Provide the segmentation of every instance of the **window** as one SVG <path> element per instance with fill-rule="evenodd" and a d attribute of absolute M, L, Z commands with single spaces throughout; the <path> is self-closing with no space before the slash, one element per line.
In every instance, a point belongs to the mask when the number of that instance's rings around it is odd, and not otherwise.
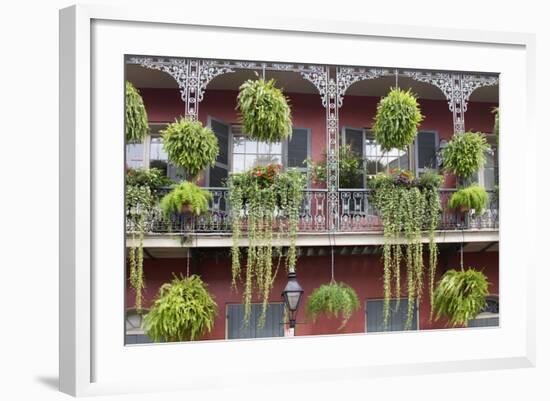
<path fill-rule="evenodd" d="M 487 141 L 490 146 L 489 150 L 486 154 L 486 162 L 483 168 L 478 172 L 477 177 L 474 177 L 475 182 L 476 181 L 487 190 L 491 191 L 495 189 L 495 185 L 498 184 L 498 149 L 496 139 L 496 135 L 492 134 L 487 134 L 486 137 Z"/>
<path fill-rule="evenodd" d="M 233 142 L 232 172 L 237 173 L 244 172 L 253 167 L 267 165 L 273 163 L 282 163 L 282 143 L 270 144 L 253 140 L 245 136 L 242 132 L 240 126 L 232 126 Z"/>
<path fill-rule="evenodd" d="M 497 296 L 492 296 L 487 298 L 487 304 L 483 311 L 474 319 L 470 320 L 468 323 L 468 327 L 490 327 L 499 326 L 499 301 Z"/>
<path fill-rule="evenodd" d="M 251 314 L 249 323 L 246 327 L 243 325 L 244 309 L 244 305 L 240 304 L 231 304 L 227 305 L 227 330 L 226 335 L 228 339 L 251 338 L 274 337 L 280 337 L 284 336 L 284 304 L 280 303 L 270 303 L 267 307 L 265 324 L 263 328 L 258 328 L 258 323 L 262 310 L 262 304 L 251 304 Z"/>
<path fill-rule="evenodd" d="M 208 120 L 208 126 L 212 129 L 218 140 L 219 153 L 216 160 L 215 165 L 207 170 L 207 186 L 214 187 L 221 187 L 225 185 L 225 182 L 228 176 L 229 168 L 229 148 L 231 127 L 219 120 L 209 117 Z"/>
<path fill-rule="evenodd" d="M 151 339 L 145 334 L 142 328 L 143 320 L 143 316 L 135 312 L 135 310 L 128 310 L 126 313 L 126 318 L 125 325 L 126 329 L 125 342 L 126 344 L 130 344 L 151 343 Z"/>
<path fill-rule="evenodd" d="M 126 164 L 128 168 L 140 168 L 144 167 L 144 147 L 143 143 L 131 143 L 126 145 Z"/>
<path fill-rule="evenodd" d="M 369 332 L 394 331 L 404 331 L 407 318 L 408 298 L 402 298 L 400 299 L 390 299 L 390 313 L 387 330 L 384 328 L 383 309 L 384 300 L 366 300 L 366 331 Z M 413 313 L 412 330 L 418 330 L 418 310 L 415 300 L 415 304 Z"/>
<path fill-rule="evenodd" d="M 359 156 L 362 160 L 365 174 L 360 174 L 360 184 L 351 186 L 351 188 L 365 188 L 366 184 L 365 180 L 369 176 L 375 175 L 380 172 L 386 172 L 391 168 L 410 169 L 409 152 L 396 149 L 393 149 L 387 152 L 382 152 L 381 147 L 377 143 L 373 132 L 369 130 L 361 128 L 344 127 L 342 130 L 341 141 L 342 144 L 350 146 L 351 150 Z"/>
<path fill-rule="evenodd" d="M 437 154 L 439 147 L 439 137 L 436 132 L 426 131 L 420 131 L 417 135 L 415 142 L 416 166 L 416 172 L 418 176 L 427 170 L 437 168 Z"/>

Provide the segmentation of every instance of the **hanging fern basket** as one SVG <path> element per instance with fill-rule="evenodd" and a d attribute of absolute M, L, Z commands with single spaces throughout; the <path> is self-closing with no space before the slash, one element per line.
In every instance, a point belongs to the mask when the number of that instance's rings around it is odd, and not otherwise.
<path fill-rule="evenodd" d="M 287 99 L 280 89 L 276 88 L 274 79 L 267 81 L 263 79 L 249 80 L 240 86 L 240 91 L 237 98 L 237 109 L 241 114 L 241 121 L 245 134 L 251 138 L 262 142 L 273 143 L 277 143 L 290 138 L 292 134 L 291 110 Z"/>
<path fill-rule="evenodd" d="M 470 267 L 466 270 L 450 270 L 445 273 L 437 285 L 434 295 L 434 311 L 436 314 L 436 320 L 443 316 L 447 318 L 451 326 L 463 326 L 467 324 L 469 320 L 473 319 L 483 310 L 486 305 L 486 298 L 489 294 L 488 288 L 489 284 L 486 276 L 481 272 Z"/>
<path fill-rule="evenodd" d="M 417 130 L 423 118 L 419 105 L 415 96 L 409 90 L 405 91 L 398 88 L 393 88 L 386 97 L 383 97 L 378 104 L 373 129 L 377 143 L 380 144 L 382 151 L 388 151 L 392 149 L 396 149 L 405 150 L 408 145 L 412 144 L 417 134 Z"/>
<path fill-rule="evenodd" d="M 346 284 L 341 282 L 332 281 L 330 284 L 321 286 L 314 290 L 308 298 L 306 315 L 315 322 L 320 315 L 324 315 L 341 319 L 341 324 L 339 329 L 343 328 L 351 317 L 353 313 L 359 309 L 359 299 L 354 289 Z"/>
<path fill-rule="evenodd" d="M 127 81 L 126 83 L 125 98 L 125 131 L 126 141 L 129 143 L 141 143 L 149 131 L 148 119 L 143 100 L 138 90 L 134 86 L 133 84 Z"/>
<path fill-rule="evenodd" d="M 468 178 L 478 171 L 484 166 L 486 158 L 485 154 L 490 148 L 484 135 L 479 132 L 465 132 L 453 136 L 446 147 L 443 151 L 443 166 L 446 171 L 462 178 Z"/>
<path fill-rule="evenodd" d="M 160 289 L 151 309 L 144 317 L 144 329 L 146 334 L 155 341 L 189 341 L 194 340 L 211 331 L 218 311 L 218 307 L 212 295 L 208 292 L 206 284 L 196 274 L 189 277 L 175 276 L 172 281 L 163 285 Z"/>
<path fill-rule="evenodd" d="M 168 126 L 160 132 L 163 139 L 163 147 L 167 154 L 170 161 L 176 166 L 184 168 L 190 179 L 195 179 L 201 171 L 210 166 L 214 166 L 217 157 L 219 153 L 218 141 L 213 131 L 209 128 L 203 127 L 200 122 L 185 118 L 181 118 Z"/>

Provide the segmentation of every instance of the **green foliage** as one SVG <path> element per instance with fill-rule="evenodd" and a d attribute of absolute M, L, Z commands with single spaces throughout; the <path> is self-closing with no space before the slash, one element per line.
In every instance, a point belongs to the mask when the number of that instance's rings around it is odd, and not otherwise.
<path fill-rule="evenodd" d="M 160 131 L 163 139 L 163 146 L 170 160 L 174 165 L 184 168 L 189 175 L 189 179 L 194 179 L 204 169 L 209 166 L 214 166 L 219 151 L 217 139 L 213 131 L 209 128 L 203 127 L 201 123 L 190 119 L 181 118 L 173 123 L 169 124 L 164 130 Z"/>
<path fill-rule="evenodd" d="M 239 247 L 243 228 L 246 228 L 249 243 L 246 255 L 246 270 L 243 295 L 245 313 L 244 322 L 248 325 L 251 309 L 250 304 L 255 292 L 263 299 L 262 313 L 258 325 L 263 327 L 270 292 L 279 267 L 282 252 L 280 241 L 283 236 L 289 237 L 289 246 L 286 258 L 287 270 L 294 270 L 297 262 L 296 242 L 299 213 L 306 179 L 300 172 L 292 170 L 285 173 L 280 172 L 280 165 L 270 165 L 266 167 L 256 167 L 244 173 L 231 175 L 228 181 L 232 220 L 233 242 L 231 251 L 232 259 L 232 286 L 236 287 L 241 275 L 241 251 Z M 273 256 L 279 256 L 279 261 L 274 268 L 273 264 Z M 274 225 L 277 243 L 274 249 Z"/>
<path fill-rule="evenodd" d="M 418 180 L 418 186 L 424 188 L 433 187 L 438 188 L 442 185 L 444 178 L 442 175 L 438 174 L 438 172 L 433 170 L 427 170 L 421 174 Z"/>
<path fill-rule="evenodd" d="M 187 207 L 191 212 L 197 216 L 206 212 L 209 210 L 209 202 L 212 198 L 212 194 L 207 190 L 202 189 L 192 182 L 185 181 L 175 186 L 174 186 L 172 190 L 161 199 L 160 204 L 161 209 L 165 218 L 169 218 L 173 214 L 182 212 L 184 207 Z"/>
<path fill-rule="evenodd" d="M 481 214 L 487 207 L 489 200 L 488 194 L 484 188 L 474 184 L 473 184 L 465 188 L 459 190 L 452 195 L 448 202 L 448 206 L 452 209 L 465 209 L 474 210 L 476 214 Z"/>
<path fill-rule="evenodd" d="M 144 331 L 154 341 L 191 341 L 212 330 L 218 309 L 217 305 L 212 296 L 207 290 L 207 285 L 196 274 L 187 278 L 175 276 L 171 282 L 162 285 L 149 312 L 144 316 Z"/>
<path fill-rule="evenodd" d="M 392 169 L 390 173 L 381 173 L 372 178 L 369 182 L 369 187 L 373 189 L 373 201 L 383 223 L 384 235 L 383 257 L 384 269 L 383 277 L 384 295 L 384 324 L 387 325 L 389 316 L 389 306 L 392 290 L 391 282 L 393 277 L 395 281 L 395 288 L 394 292 L 397 298 L 401 296 L 401 265 L 404 260 L 406 268 L 408 304 L 407 317 L 405 329 L 409 329 L 412 324 L 415 297 L 420 301 L 423 290 L 424 270 L 422 234 L 427 233 L 429 240 L 429 260 L 430 298 L 433 299 L 433 291 L 435 271 L 437 264 L 438 249 L 435 240 L 435 230 L 439 222 L 441 209 L 438 187 L 441 182 L 435 175 L 430 175 L 422 180 L 416 180 L 411 172 L 402 170 Z"/>
<path fill-rule="evenodd" d="M 292 132 L 291 112 L 287 99 L 283 94 L 281 90 L 275 87 L 275 81 L 272 79 L 268 81 L 261 79 L 248 80 L 241 85 L 237 100 L 237 109 L 241 114 L 241 121 L 243 126 L 243 130 L 249 137 L 262 142 L 275 143 L 291 138 Z"/>
<path fill-rule="evenodd" d="M 149 127 L 147 113 L 141 96 L 139 92 L 130 82 L 126 81 L 125 106 L 125 131 L 126 141 L 129 143 L 133 143 L 142 142 L 144 138 L 149 132 Z"/>
<path fill-rule="evenodd" d="M 135 186 L 145 186 L 149 188 L 154 195 L 157 195 L 160 189 L 167 187 L 173 184 L 173 182 L 170 178 L 166 177 L 160 169 L 156 168 L 137 168 L 135 169 L 128 169 L 126 176 L 126 185 Z"/>
<path fill-rule="evenodd" d="M 395 148 L 403 150 L 414 141 L 417 134 L 417 130 L 424 117 L 422 115 L 416 97 L 409 90 L 405 91 L 398 88 L 393 88 L 386 97 L 383 97 L 378 104 L 373 129 L 377 143 L 380 144 L 382 151 L 388 151 Z"/>
<path fill-rule="evenodd" d="M 353 151 L 350 145 L 343 145 L 339 147 L 339 160 L 338 164 L 339 176 L 339 184 L 340 188 L 355 188 L 362 187 L 361 176 L 362 172 L 361 169 L 362 161 L 360 155 Z M 327 166 L 326 162 L 327 158 L 326 149 L 323 154 L 323 160 L 319 162 L 315 162 L 309 158 L 305 161 L 311 173 L 312 180 L 317 183 L 326 184 Z"/>
<path fill-rule="evenodd" d="M 498 141 L 499 133 L 499 109 L 498 107 L 494 107 L 492 111 L 492 112 L 494 115 L 494 123 L 493 132 L 496 136 Z"/>
<path fill-rule="evenodd" d="M 339 317 L 342 321 L 339 329 L 343 328 L 354 312 L 359 309 L 359 300 L 354 289 L 342 282 L 339 283 L 334 281 L 327 285 L 322 285 L 318 288 L 314 290 L 308 298 L 307 305 L 307 315 L 315 321 L 322 314 L 329 316 Z"/>
<path fill-rule="evenodd" d="M 476 317 L 483 309 L 486 305 L 486 298 L 489 294 L 488 289 L 489 284 L 486 276 L 481 272 L 469 268 L 465 271 L 448 270 L 443 276 L 439 282 L 435 291 L 434 298 L 434 310 L 436 313 L 436 320 L 443 316 L 447 317 L 451 325 L 455 326 L 460 325 L 464 325 L 470 320 Z"/>
<path fill-rule="evenodd" d="M 127 183 L 125 200 L 126 204 L 127 221 L 130 233 L 131 245 L 128 250 L 129 274 L 130 287 L 135 291 L 134 307 L 139 314 L 142 310 L 142 292 L 145 287 L 145 281 L 143 269 L 143 246 L 144 234 L 146 230 L 146 217 L 150 214 L 156 203 L 156 199 L 148 185 L 128 185 Z"/>
<path fill-rule="evenodd" d="M 465 133 L 457 134 L 449 141 L 448 145 L 443 151 L 443 166 L 446 171 L 463 178 L 469 177 L 485 165 L 485 152 L 489 150 L 489 146 L 484 135 L 479 132 L 467 132 Z"/>

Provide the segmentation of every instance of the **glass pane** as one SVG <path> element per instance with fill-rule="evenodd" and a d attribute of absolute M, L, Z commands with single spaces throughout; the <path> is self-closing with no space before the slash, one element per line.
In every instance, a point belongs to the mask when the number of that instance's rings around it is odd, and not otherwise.
<path fill-rule="evenodd" d="M 270 153 L 270 147 L 268 143 L 264 142 L 258 142 L 258 148 L 257 152 L 260 153 L 264 154 L 266 153 Z"/>
<path fill-rule="evenodd" d="M 351 129 L 347 128 L 345 131 L 345 144 L 351 146 L 351 150 L 357 154 L 357 155 L 362 156 L 363 148 L 363 131 L 356 129 Z"/>
<path fill-rule="evenodd" d="M 150 146 L 150 160 L 168 160 L 167 154 L 166 153 L 163 148 L 162 143 L 162 138 L 160 137 L 151 137 Z"/>
<path fill-rule="evenodd" d="M 221 187 L 225 185 L 225 180 L 227 179 L 228 173 L 226 169 L 216 166 L 210 169 L 209 186 L 214 187 Z"/>
<path fill-rule="evenodd" d="M 419 132 L 416 139 L 417 145 L 417 149 L 418 169 L 435 168 L 436 160 L 436 140 L 437 138 L 435 133 L 431 132 Z"/>
<path fill-rule="evenodd" d="M 247 170 L 255 166 L 256 166 L 256 155 L 252 154 L 253 155 L 245 155 L 245 160 L 244 158 L 245 163 L 244 166 L 244 170 Z"/>
<path fill-rule="evenodd" d="M 126 163 L 129 168 L 140 168 L 144 166 L 143 159 L 143 144 L 140 143 L 136 144 L 126 144 Z"/>
<path fill-rule="evenodd" d="M 233 156 L 233 164 L 232 168 L 233 172 L 238 173 L 244 172 L 245 170 L 245 155 L 235 154 Z"/>
<path fill-rule="evenodd" d="M 281 154 L 282 152 L 282 143 L 272 143 L 271 146 L 270 153 Z"/>
<path fill-rule="evenodd" d="M 259 144 L 255 141 L 251 141 L 253 140 L 246 139 L 245 144 L 245 152 L 248 153 L 256 153 L 257 151 L 257 144 Z"/>
<path fill-rule="evenodd" d="M 236 153 L 244 153 L 245 149 L 245 138 L 242 136 L 234 136 L 233 139 L 233 152 Z"/>

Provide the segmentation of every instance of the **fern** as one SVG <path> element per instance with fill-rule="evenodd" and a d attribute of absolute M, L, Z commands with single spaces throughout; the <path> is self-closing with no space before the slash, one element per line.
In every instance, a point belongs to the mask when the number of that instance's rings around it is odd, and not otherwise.
<path fill-rule="evenodd" d="M 455 135 L 454 136 L 443 151 L 443 165 L 445 170 L 460 177 L 465 178 L 469 177 L 485 165 L 485 152 L 490 148 L 484 135 L 479 132 L 467 132 Z"/>
<path fill-rule="evenodd" d="M 203 214 L 209 210 L 209 202 L 212 198 L 212 194 L 210 192 L 199 187 L 195 184 L 187 181 L 184 181 L 173 188 L 172 191 L 163 197 L 160 202 L 160 207 L 165 218 L 169 218 L 172 214 L 181 212 L 183 206 L 188 206 L 191 211 L 196 215 Z"/>
<path fill-rule="evenodd" d="M 393 88 L 386 97 L 383 97 L 378 104 L 373 129 L 377 143 L 380 144 L 382 151 L 388 151 L 395 148 L 403 150 L 414 141 L 417 134 L 417 130 L 424 117 L 422 115 L 416 97 L 409 90 L 405 91 L 398 88 Z"/>
<path fill-rule="evenodd" d="M 307 305 L 307 314 L 314 322 L 322 314 L 329 316 L 333 316 L 342 320 L 339 330 L 344 327 L 354 312 L 359 309 L 359 300 L 354 289 L 342 282 L 332 282 L 327 285 L 322 285 L 318 288 L 314 290 L 308 298 Z"/>
<path fill-rule="evenodd" d="M 489 200 L 488 194 L 484 188 L 474 184 L 459 190 L 452 195 L 448 202 L 448 206 L 452 209 L 464 208 L 465 209 L 474 210 L 476 214 L 480 214 L 487 208 Z"/>
<path fill-rule="evenodd" d="M 187 278 L 174 276 L 173 281 L 162 285 L 150 310 L 144 317 L 144 332 L 155 341 L 191 341 L 212 330 L 218 309 L 213 297 L 207 290 L 207 285 L 196 274 Z"/>
<path fill-rule="evenodd" d="M 292 131 L 291 110 L 287 99 L 283 94 L 281 90 L 275 87 L 275 82 L 273 79 L 268 81 L 261 79 L 255 80 L 248 80 L 241 85 L 237 100 L 237 109 L 241 114 L 241 120 L 244 132 L 251 138 L 262 142 L 275 143 L 280 142 L 291 137 Z"/>
<path fill-rule="evenodd" d="M 472 268 L 465 271 L 448 270 L 443 276 L 438 284 L 434 294 L 434 310 L 436 314 L 436 321 L 443 315 L 449 320 L 449 324 L 455 326 L 460 325 L 464 325 L 470 320 L 474 318 L 482 311 L 486 304 L 486 298 L 489 294 L 488 289 L 489 284 L 486 276 L 481 272 L 477 271 Z"/>
<path fill-rule="evenodd" d="M 126 83 L 125 106 L 125 131 L 126 141 L 129 143 L 135 143 L 142 142 L 149 131 L 148 119 L 143 100 L 139 92 L 128 80 Z"/>
<path fill-rule="evenodd" d="M 189 175 L 189 179 L 194 179 L 204 169 L 209 166 L 214 166 L 217 157 L 219 153 L 218 142 L 214 133 L 210 128 L 206 128 L 199 122 L 184 118 L 180 119 L 168 125 L 164 130 L 160 131 L 163 139 L 163 147 L 167 154 L 169 159 L 174 165 L 184 168 Z"/>

